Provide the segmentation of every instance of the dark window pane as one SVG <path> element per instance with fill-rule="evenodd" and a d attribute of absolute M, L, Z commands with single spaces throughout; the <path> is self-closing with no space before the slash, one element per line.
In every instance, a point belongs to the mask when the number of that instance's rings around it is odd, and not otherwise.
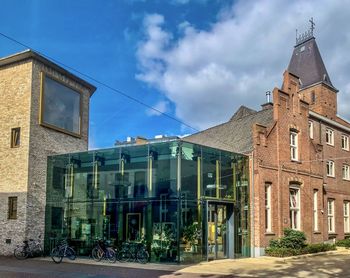
<path fill-rule="evenodd" d="M 43 93 L 43 105 L 42 122 L 51 126 L 76 134 L 80 134 L 80 93 L 68 87 L 63 85 L 52 79 L 46 76 L 44 80 Z"/>

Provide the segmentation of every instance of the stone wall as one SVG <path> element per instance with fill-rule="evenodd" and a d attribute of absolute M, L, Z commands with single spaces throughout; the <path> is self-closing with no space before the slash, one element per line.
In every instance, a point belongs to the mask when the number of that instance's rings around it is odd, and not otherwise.
<path fill-rule="evenodd" d="M 0 67 L 0 131 L 2 135 L 0 139 L 0 187 L 0 255 L 12 255 L 15 247 L 25 239 L 32 238 L 36 239 L 40 235 L 44 236 L 45 220 L 46 191 L 47 155 L 84 151 L 88 149 L 89 100 L 90 96 L 89 90 L 76 82 L 35 59 L 25 59 L 27 60 Z M 81 137 L 77 137 L 40 125 L 39 118 L 40 109 L 41 77 L 42 72 L 50 76 L 81 93 L 82 102 Z M 8 220 L 8 196 L 18 196 L 17 220 Z M 11 128 L 21 127 L 21 142 L 19 148 L 10 148 Z"/>
<path fill-rule="evenodd" d="M 0 230 L 0 254 L 8 255 L 13 253 L 14 247 L 22 242 L 25 236 L 25 231 L 27 211 L 28 167 L 28 163 L 30 124 L 30 111 L 32 64 L 32 61 L 25 61 L 0 68 L 0 135 Z M 17 219 L 8 219 L 8 196 L 17 197 Z M 10 148 L 11 136 L 11 129 L 21 127 L 20 146 L 16 148 Z"/>

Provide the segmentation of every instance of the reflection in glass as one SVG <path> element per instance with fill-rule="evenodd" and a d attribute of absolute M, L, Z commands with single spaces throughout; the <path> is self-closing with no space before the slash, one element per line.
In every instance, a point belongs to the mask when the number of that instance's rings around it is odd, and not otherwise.
<path fill-rule="evenodd" d="M 42 106 L 42 123 L 64 130 L 68 132 L 76 134 L 80 134 L 80 93 L 52 79 L 47 76 L 43 77 L 43 82 L 44 80 L 42 96 L 43 101 Z"/>
<path fill-rule="evenodd" d="M 144 243 L 151 257 L 151 261 L 188 263 L 205 260 L 249 256 L 250 248 L 249 225 L 249 199 L 248 158 L 243 156 L 177 140 L 167 142 L 139 145 L 124 145 L 115 148 L 53 156 L 48 159 L 45 247 L 48 252 L 59 237 L 68 237 L 80 255 L 88 255 L 97 238 L 108 240 L 116 247 L 127 241 Z"/>

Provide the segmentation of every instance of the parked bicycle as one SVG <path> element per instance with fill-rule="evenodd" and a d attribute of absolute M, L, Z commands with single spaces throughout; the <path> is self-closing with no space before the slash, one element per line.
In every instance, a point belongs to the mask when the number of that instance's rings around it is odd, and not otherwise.
<path fill-rule="evenodd" d="M 116 262 L 117 258 L 116 259 L 116 254 L 115 250 L 111 247 L 109 247 L 107 242 L 103 240 L 98 240 L 95 247 L 92 250 L 91 254 L 92 258 L 96 261 L 100 261 L 103 259 L 105 259 L 112 263 Z"/>
<path fill-rule="evenodd" d="M 14 250 L 14 255 L 17 259 L 22 260 L 28 258 L 28 257 L 43 256 L 44 254 L 41 243 L 41 235 L 39 235 L 38 240 L 35 240 L 31 239 L 23 241 L 23 245 L 17 245 L 17 246 Z"/>
<path fill-rule="evenodd" d="M 118 253 L 118 260 L 122 262 L 139 261 L 137 262 L 142 263 L 144 264 L 148 262 L 149 258 L 149 254 L 147 250 L 146 251 L 146 247 L 143 243 L 135 242 L 124 242 L 121 247 L 121 248 Z"/>
<path fill-rule="evenodd" d="M 68 240 L 64 239 L 60 241 L 60 243 L 56 247 L 52 249 L 51 253 L 51 257 L 54 262 L 57 263 L 61 263 L 63 259 L 63 257 L 66 257 L 70 259 L 71 260 L 75 260 L 76 256 L 76 253 L 73 248 L 69 246 L 67 241 Z"/>

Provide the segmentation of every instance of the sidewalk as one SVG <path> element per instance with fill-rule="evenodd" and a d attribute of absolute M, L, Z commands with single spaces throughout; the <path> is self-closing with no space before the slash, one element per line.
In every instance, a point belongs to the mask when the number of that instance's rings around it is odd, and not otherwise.
<path fill-rule="evenodd" d="M 230 259 L 207 262 L 203 262 L 199 264 L 183 268 L 177 272 L 179 273 L 198 273 L 205 274 L 228 275 L 236 275 L 240 277 L 313 277 L 317 278 L 330 277 L 350 277 L 350 250 L 346 249 L 340 249 L 335 251 L 284 258 L 277 258 L 265 256 L 257 258 L 234 259 Z"/>
<path fill-rule="evenodd" d="M 277 258 L 265 256 L 257 258 L 231 259 L 227 259 L 208 262 L 202 262 L 198 264 L 187 266 L 182 265 L 164 264 L 149 263 L 145 264 L 133 263 L 109 263 L 106 261 L 96 262 L 88 258 L 78 258 L 74 261 L 64 258 L 63 262 L 75 264 L 98 265 L 98 266 L 117 267 L 133 268 L 149 270 L 160 270 L 173 272 L 179 278 L 183 275 L 190 274 L 201 274 L 205 277 L 210 277 L 216 275 L 224 276 L 229 275 L 236 277 L 267 277 L 271 278 L 278 277 L 300 277 L 317 278 L 350 277 L 350 250 L 342 248 L 334 251 L 283 258 Z M 50 257 L 45 257 L 37 260 L 52 261 Z"/>

